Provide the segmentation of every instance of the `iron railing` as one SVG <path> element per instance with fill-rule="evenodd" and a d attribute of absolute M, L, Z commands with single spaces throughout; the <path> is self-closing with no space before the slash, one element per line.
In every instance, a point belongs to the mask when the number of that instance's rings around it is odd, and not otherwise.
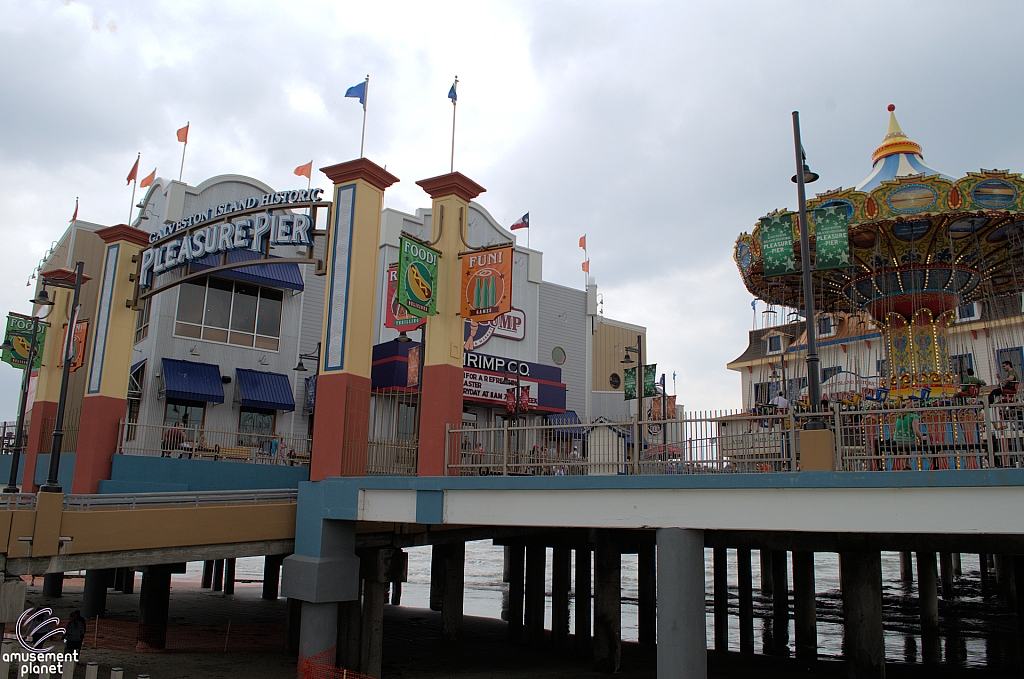
<path fill-rule="evenodd" d="M 309 464 L 311 445 L 311 440 L 306 436 L 297 437 L 275 434 L 221 431 L 203 428 L 130 423 L 121 421 L 118 450 L 119 454 L 232 461 L 292 466 Z"/>
<path fill-rule="evenodd" d="M 100 508 L 131 509 L 152 506 L 174 506 L 179 507 L 209 505 L 243 505 L 296 503 L 298 491 L 294 489 L 275 489 L 235 491 L 163 492 L 125 494 L 72 494 L 64 497 L 64 509 L 82 511 Z"/>

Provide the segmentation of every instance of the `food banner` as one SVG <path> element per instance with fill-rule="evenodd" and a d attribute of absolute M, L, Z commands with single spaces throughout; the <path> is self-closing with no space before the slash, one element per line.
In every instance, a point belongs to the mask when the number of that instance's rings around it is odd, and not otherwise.
<path fill-rule="evenodd" d="M 407 237 L 402 236 L 399 243 L 400 251 L 398 287 L 398 303 L 408 311 L 410 315 L 420 318 L 436 315 L 436 290 L 440 252 Z"/>
<path fill-rule="evenodd" d="M 815 269 L 820 271 L 836 269 L 847 269 L 850 265 L 848 218 L 847 208 L 843 205 L 814 209 L 813 218 L 815 229 L 815 244 L 816 250 Z"/>
<path fill-rule="evenodd" d="M 410 314 L 408 310 L 398 302 L 398 292 L 399 268 L 398 264 L 390 265 L 387 271 L 387 306 L 385 316 L 385 327 L 401 331 L 410 331 L 421 327 L 426 321 Z"/>
<path fill-rule="evenodd" d="M 636 383 L 637 367 L 625 369 L 623 381 L 625 400 L 633 400 L 637 398 L 637 381 Z M 644 382 L 643 386 L 645 398 L 654 396 L 656 392 L 656 382 L 657 364 L 644 365 Z"/>
<path fill-rule="evenodd" d="M 779 214 L 761 218 L 760 237 L 765 279 L 798 272 L 794 251 L 792 214 Z"/>
<path fill-rule="evenodd" d="M 30 317 L 14 313 L 8 313 L 5 337 L 13 347 L 13 351 L 3 351 L 0 360 L 16 368 L 22 369 L 26 368 L 31 345 L 33 319 Z M 38 327 L 36 351 L 33 362 L 33 370 L 38 370 L 42 363 L 42 355 L 48 323 L 40 322 Z"/>
<path fill-rule="evenodd" d="M 512 310 L 512 274 L 513 246 L 507 246 L 488 250 L 469 253 L 462 256 L 462 283 L 460 315 L 465 319 L 481 321 L 490 321 Z"/>

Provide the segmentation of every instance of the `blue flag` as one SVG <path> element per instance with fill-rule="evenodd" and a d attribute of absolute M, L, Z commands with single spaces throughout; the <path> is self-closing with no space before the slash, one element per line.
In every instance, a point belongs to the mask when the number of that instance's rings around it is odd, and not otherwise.
<path fill-rule="evenodd" d="M 345 96 L 347 98 L 357 98 L 365 110 L 366 102 L 366 80 L 360 83 L 347 89 Z"/>
<path fill-rule="evenodd" d="M 452 100 L 454 105 L 457 100 L 456 84 L 454 82 L 448 94 L 448 98 Z"/>

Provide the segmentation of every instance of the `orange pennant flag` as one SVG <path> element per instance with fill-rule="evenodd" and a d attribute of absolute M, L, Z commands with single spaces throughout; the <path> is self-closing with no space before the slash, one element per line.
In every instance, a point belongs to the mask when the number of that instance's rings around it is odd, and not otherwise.
<path fill-rule="evenodd" d="M 145 188 L 151 186 L 155 180 L 156 174 L 156 167 L 152 172 L 141 180 L 139 185 L 141 188 Z"/>
<path fill-rule="evenodd" d="M 127 184 L 131 184 L 137 177 L 139 162 L 140 157 L 138 157 L 134 164 L 130 172 L 127 177 Z"/>
<path fill-rule="evenodd" d="M 586 240 L 586 235 L 585 235 L 580 238 L 579 243 L 579 247 L 585 250 L 587 249 Z"/>
<path fill-rule="evenodd" d="M 299 166 L 295 168 L 294 173 L 296 176 L 300 176 L 305 177 L 310 180 L 311 174 L 312 159 L 310 162 Z"/>
<path fill-rule="evenodd" d="M 590 271 L 590 260 L 588 259 L 582 263 L 582 271 L 589 273 Z"/>
<path fill-rule="evenodd" d="M 185 126 L 177 130 L 177 140 L 183 143 L 187 143 L 187 140 L 189 129 L 190 122 Z"/>

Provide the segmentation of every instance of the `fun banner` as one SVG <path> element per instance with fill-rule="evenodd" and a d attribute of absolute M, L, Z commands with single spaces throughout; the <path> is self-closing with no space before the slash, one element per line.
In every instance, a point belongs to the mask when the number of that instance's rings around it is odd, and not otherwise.
<path fill-rule="evenodd" d="M 33 322 L 31 317 L 13 313 L 8 313 L 5 337 L 13 347 L 13 351 L 3 351 L 0 360 L 16 368 L 22 369 L 26 367 L 31 344 Z M 42 352 L 45 340 L 47 323 L 39 322 L 36 351 L 33 362 L 33 370 L 38 370 L 42 362 Z"/>
<path fill-rule="evenodd" d="M 848 220 L 847 210 L 845 206 L 840 205 L 814 209 L 813 216 L 815 231 L 816 255 L 815 268 L 820 271 L 836 269 L 848 269 L 850 264 Z"/>
<path fill-rule="evenodd" d="M 406 308 L 399 304 L 398 297 L 399 266 L 395 264 L 389 267 L 387 273 L 387 305 L 385 317 L 385 327 L 401 331 L 409 331 L 419 328 L 424 324 L 426 320 L 411 315 Z"/>
<path fill-rule="evenodd" d="M 760 236 L 765 278 L 775 277 L 797 272 L 794 250 L 792 214 L 780 214 L 761 218 Z"/>
<path fill-rule="evenodd" d="M 510 246 L 478 252 L 469 253 L 462 256 L 462 292 L 460 313 L 463 318 L 480 321 L 489 321 L 510 311 L 512 307 L 512 269 L 513 247 Z"/>
<path fill-rule="evenodd" d="M 398 288 L 398 304 L 405 308 L 414 317 L 421 318 L 436 315 L 436 289 L 438 272 L 439 252 L 414 240 L 403 236 L 399 243 L 400 250 Z"/>

